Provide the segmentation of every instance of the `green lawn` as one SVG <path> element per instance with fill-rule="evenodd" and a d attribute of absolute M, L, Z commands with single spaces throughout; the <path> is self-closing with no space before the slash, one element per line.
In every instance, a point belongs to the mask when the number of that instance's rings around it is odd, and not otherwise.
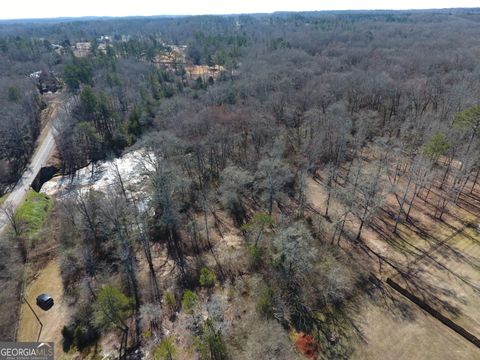
<path fill-rule="evenodd" d="M 38 193 L 31 189 L 28 191 L 26 201 L 18 208 L 17 213 L 18 219 L 25 225 L 24 230 L 26 235 L 30 237 L 34 235 L 38 231 L 42 228 L 44 222 L 52 205 L 52 200 L 47 196 L 43 194 Z"/>

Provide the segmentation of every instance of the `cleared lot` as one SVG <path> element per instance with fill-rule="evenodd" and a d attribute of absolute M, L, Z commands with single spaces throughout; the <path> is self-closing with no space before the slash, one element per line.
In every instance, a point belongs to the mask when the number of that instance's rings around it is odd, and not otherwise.
<path fill-rule="evenodd" d="M 46 267 L 39 271 L 34 280 L 28 284 L 25 290 L 25 297 L 33 308 L 43 324 L 43 328 L 40 335 L 40 341 L 49 342 L 54 342 L 55 346 L 55 356 L 62 354 L 62 339 L 61 330 L 64 325 L 68 323 L 70 313 L 68 305 L 63 300 L 63 285 L 58 262 L 53 260 L 48 263 Z M 36 341 L 40 330 L 40 326 L 27 304 L 23 301 L 21 309 L 21 314 L 17 338 L 18 341 Z M 50 310 L 46 311 L 41 310 L 36 304 L 36 297 L 41 293 L 46 293 L 54 298 L 55 304 Z"/>
<path fill-rule="evenodd" d="M 395 276 L 393 279 L 416 296 L 422 299 L 435 309 L 464 328 L 478 337 L 480 336 L 480 244 L 476 230 L 471 228 L 467 228 L 452 238 L 420 260 L 415 262 L 415 266 L 411 266 L 412 270 L 408 274 Z"/>
<path fill-rule="evenodd" d="M 358 360 L 380 359 L 385 360 L 410 360 L 414 359 L 429 360 L 469 360 L 480 359 L 480 350 L 462 337 L 392 290 L 388 290 L 386 294 L 378 297 L 374 300 L 370 298 L 363 298 L 360 307 L 361 311 L 353 317 L 360 330 L 362 338 L 355 341 L 355 350 L 351 359 Z"/>

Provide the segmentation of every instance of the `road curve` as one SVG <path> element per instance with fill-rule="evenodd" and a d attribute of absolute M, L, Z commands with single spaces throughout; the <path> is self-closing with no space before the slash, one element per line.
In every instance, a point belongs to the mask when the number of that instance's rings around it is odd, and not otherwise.
<path fill-rule="evenodd" d="M 54 131 L 53 124 L 66 110 L 60 106 L 56 106 L 50 115 L 46 125 L 42 131 L 38 139 L 38 143 L 30 162 L 23 174 L 21 178 L 10 193 L 5 200 L 4 205 L 12 207 L 16 211 L 25 199 L 28 190 L 42 167 L 45 166 L 55 148 Z M 8 219 L 6 215 L 3 211 L 0 211 L 0 234 L 3 232 L 8 224 Z"/>

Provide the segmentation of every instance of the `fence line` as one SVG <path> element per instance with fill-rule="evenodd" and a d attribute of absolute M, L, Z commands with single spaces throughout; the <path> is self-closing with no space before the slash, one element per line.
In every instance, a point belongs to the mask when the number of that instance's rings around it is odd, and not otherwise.
<path fill-rule="evenodd" d="M 462 327 L 440 313 L 425 302 L 401 286 L 389 277 L 386 281 L 388 285 L 411 301 L 434 317 L 452 330 L 454 331 L 479 348 L 480 348 L 480 339 Z"/>

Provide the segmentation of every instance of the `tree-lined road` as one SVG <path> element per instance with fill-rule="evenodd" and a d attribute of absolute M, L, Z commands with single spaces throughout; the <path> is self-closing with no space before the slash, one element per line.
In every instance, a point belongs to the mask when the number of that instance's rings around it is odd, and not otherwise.
<path fill-rule="evenodd" d="M 66 110 L 61 106 L 59 101 L 54 100 L 48 105 L 53 107 L 52 111 L 48 114 L 49 118 L 37 141 L 37 146 L 28 166 L 20 179 L 14 188 L 4 201 L 4 206 L 9 206 L 11 209 L 16 211 L 25 199 L 28 190 L 41 169 L 48 161 L 55 148 L 54 131 L 53 124 L 60 116 L 64 114 Z M 6 214 L 2 211 L 0 211 L 0 233 L 2 233 L 9 222 Z"/>

